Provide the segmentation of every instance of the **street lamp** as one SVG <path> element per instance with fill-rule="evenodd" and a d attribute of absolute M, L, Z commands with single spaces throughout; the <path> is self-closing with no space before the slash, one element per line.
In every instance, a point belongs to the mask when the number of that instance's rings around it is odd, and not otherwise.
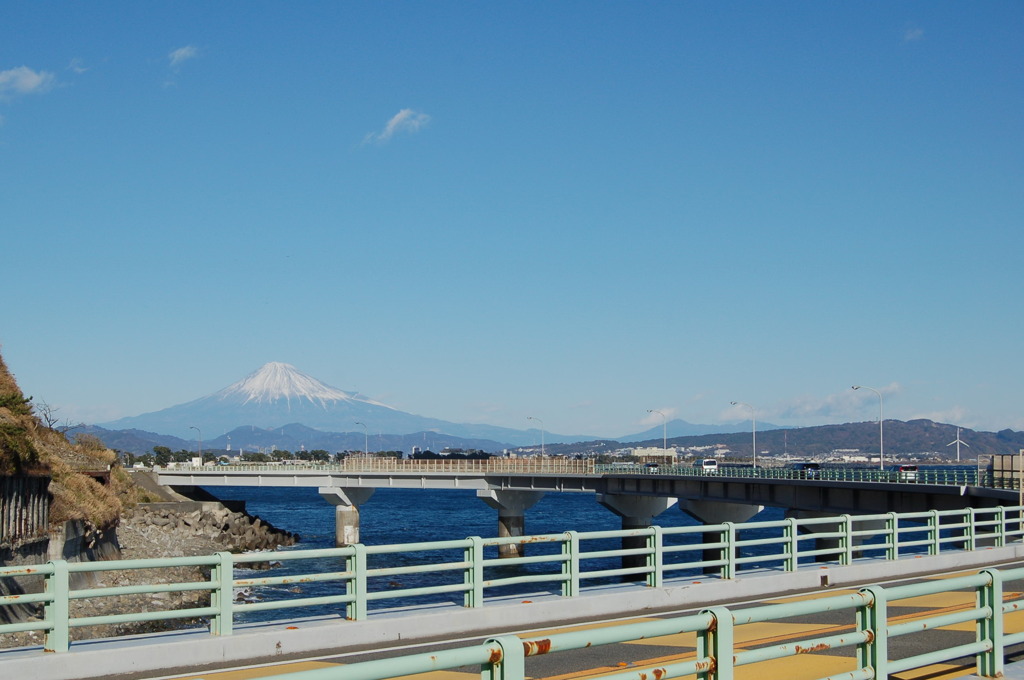
<path fill-rule="evenodd" d="M 879 422 L 880 444 L 880 470 L 884 470 L 884 464 L 883 460 L 884 456 L 883 407 L 883 398 L 881 392 L 878 390 L 870 387 L 858 385 L 853 385 L 852 390 L 867 389 L 873 392 L 878 396 L 879 402 Z"/>
<path fill-rule="evenodd" d="M 190 426 L 190 429 L 196 430 L 198 434 L 198 453 L 200 460 L 202 457 L 202 436 L 200 428 L 194 426 Z"/>
<path fill-rule="evenodd" d="M 544 424 L 542 420 L 538 418 L 530 416 L 526 416 L 528 420 L 534 420 L 540 423 L 541 441 L 541 453 L 542 457 L 545 456 L 544 437 Z"/>
<path fill-rule="evenodd" d="M 747 403 L 738 401 L 729 402 L 734 406 L 739 405 L 750 409 L 752 424 L 752 436 L 753 466 L 756 470 L 756 424 L 755 411 L 754 407 Z"/>
<path fill-rule="evenodd" d="M 652 409 L 648 409 L 647 412 L 650 413 L 657 413 L 662 416 L 663 422 L 663 450 L 667 450 L 667 419 L 664 413 L 659 410 Z"/>
<path fill-rule="evenodd" d="M 364 430 L 364 457 L 368 457 L 368 433 L 367 426 L 363 423 L 355 420 L 355 424 L 362 426 Z"/>

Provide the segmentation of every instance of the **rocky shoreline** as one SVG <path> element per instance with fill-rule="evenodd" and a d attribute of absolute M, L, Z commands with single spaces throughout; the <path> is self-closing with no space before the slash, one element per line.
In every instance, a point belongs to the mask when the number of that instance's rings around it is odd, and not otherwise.
<path fill-rule="evenodd" d="M 179 510 L 166 507 L 170 504 L 157 504 L 153 507 L 142 504 L 123 514 L 117 533 L 123 559 L 161 558 L 210 554 L 221 551 L 242 552 L 276 549 L 281 546 L 291 546 L 298 542 L 299 536 L 276 528 L 261 519 L 242 512 L 233 512 L 218 504 L 212 509 Z"/>
<path fill-rule="evenodd" d="M 173 503 L 139 504 L 125 512 L 116 528 L 115 547 L 120 559 L 128 560 L 210 555 L 222 551 L 234 552 L 269 551 L 298 542 L 299 536 L 276 528 L 261 519 L 242 512 L 233 512 L 218 504 Z M 106 615 L 126 611 L 138 612 L 203 607 L 209 604 L 209 593 L 201 591 L 94 597 L 71 601 L 71 615 L 76 618 Z M 152 570 L 91 573 L 80 588 L 103 588 L 155 583 L 184 583 L 210 580 L 209 567 L 173 567 L 159 569 L 159 575 Z M 86 626 L 72 629 L 72 640 L 77 640 L 152 632 L 201 624 L 197 620 L 181 619 L 176 622 L 150 622 Z M 0 648 L 42 645 L 43 635 L 38 631 L 0 635 Z"/>

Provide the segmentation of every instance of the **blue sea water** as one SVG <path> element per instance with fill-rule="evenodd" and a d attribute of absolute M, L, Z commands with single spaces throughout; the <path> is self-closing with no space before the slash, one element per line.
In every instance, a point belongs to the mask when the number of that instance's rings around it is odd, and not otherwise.
<path fill-rule="evenodd" d="M 360 541 L 368 546 L 455 540 L 476 536 L 485 538 L 497 536 L 497 513 L 469 490 L 379 489 L 360 508 Z M 206 489 L 222 500 L 245 500 L 247 511 L 281 529 L 300 534 L 301 540 L 292 550 L 335 548 L 334 508 L 312 488 L 245 487 L 211 487 Z M 594 494 L 572 493 L 549 493 L 525 513 L 526 535 L 559 534 L 572 529 L 580 533 L 621 530 L 620 517 L 597 503 Z M 343 593 L 344 589 L 337 581 L 289 586 L 260 586 L 244 596 L 259 601 L 287 598 L 314 597 Z M 462 582 L 461 571 L 423 574 L 407 573 L 371 581 L 370 591 L 408 589 Z M 451 551 L 447 554 L 406 552 L 370 556 L 371 568 L 399 568 L 461 558 L 461 551 Z M 342 559 L 322 559 L 309 562 L 286 561 L 267 572 L 240 571 L 237 577 L 311 573 L 344 570 Z M 491 567 L 486 578 L 503 578 L 557 571 L 552 564 Z M 375 607 L 461 601 L 461 594 L 415 595 L 403 599 L 369 603 Z M 700 526 L 696 521 L 674 506 L 656 518 L 654 523 L 664 527 Z M 522 585 L 488 589 L 488 596 L 555 589 L 555 583 L 540 586 Z M 344 614 L 344 604 L 310 606 L 304 615 Z M 589 568 L 615 569 L 621 566 L 618 557 L 590 561 Z M 592 542 L 588 550 L 617 549 L 621 545 L 618 538 Z M 528 555 L 552 554 L 558 550 L 556 545 L 530 545 Z M 277 612 L 259 612 L 241 616 L 242 620 L 262 620 L 284 616 Z M 781 519 L 783 510 L 768 507 L 755 520 Z M 614 576 L 591 580 L 590 585 L 614 581 Z M 697 533 L 679 541 L 693 543 L 700 541 Z"/>
<path fill-rule="evenodd" d="M 458 540 L 473 536 L 485 538 L 497 536 L 497 513 L 469 490 L 379 489 L 360 508 L 360 543 L 372 546 Z M 248 511 L 278 528 L 299 534 L 302 540 L 290 550 L 335 548 L 334 508 L 312 488 L 243 487 L 211 487 L 206 489 L 222 500 L 244 500 Z M 463 560 L 461 548 L 445 552 L 414 550 L 369 555 L 368 567 L 394 571 L 370 580 L 367 588 L 371 594 L 370 609 L 463 601 L 461 591 L 438 594 L 404 593 L 420 588 L 462 584 L 462 570 L 418 572 L 415 567 Z M 621 530 L 621 518 L 599 504 L 591 493 L 549 493 L 525 513 L 526 535 L 560 534 L 571 529 L 583 533 Z M 340 580 L 296 584 L 256 586 L 243 594 L 246 601 L 290 600 L 343 595 L 346 587 Z M 268 571 L 236 570 L 237 578 L 343 572 L 347 568 L 341 557 L 296 561 L 286 560 Z M 344 603 L 310 605 L 299 613 L 295 609 L 251 612 L 240 615 L 239 620 L 250 621 L 320 615 L 346 616 Z M 506 565 L 495 558 L 484 576 L 490 580 L 560 573 L 557 563 Z M 503 585 L 487 589 L 487 597 L 558 590 L 554 577 L 539 584 Z M 654 523 L 663 527 L 698 527 L 698 522 L 674 506 L 654 519 Z M 702 540 L 701 531 L 664 538 L 665 546 L 694 546 Z M 619 556 L 587 559 L 588 570 L 612 570 L 622 567 Z M 743 556 L 777 556 L 784 548 L 778 544 L 743 547 Z M 622 546 L 619 538 L 588 541 L 587 551 L 616 550 Z M 526 554 L 533 556 L 558 553 L 558 544 L 530 544 Z M 751 522 L 782 520 L 785 512 L 782 508 L 766 508 Z M 742 538 L 753 539 L 781 536 L 781 528 L 748 530 Z M 781 568 L 779 559 L 754 560 L 743 568 Z M 618 575 L 590 578 L 584 586 L 618 581 Z M 801 536 L 801 550 L 813 550 L 812 536 Z M 692 562 L 702 560 L 700 550 L 692 549 L 684 553 Z M 700 575 L 700 568 L 672 573 L 676 576 Z M 372 599 L 374 595 L 402 595 L 401 599 Z M 882 535 L 867 542 L 880 543 Z M 497 557 L 495 548 L 486 556 Z M 800 562 L 814 561 L 809 556 Z"/>
<path fill-rule="evenodd" d="M 468 490 L 378 489 L 360 509 L 360 542 L 371 545 L 462 539 L 471 536 L 494 537 L 497 531 L 497 513 Z M 277 528 L 301 534 L 301 548 L 320 548 L 335 547 L 334 509 L 312 488 L 240 487 L 208 487 L 209 491 L 220 499 L 245 500 L 248 513 L 264 518 Z M 621 527 L 618 516 L 597 503 L 593 494 L 575 493 L 548 493 L 526 513 L 526 534 L 558 533 L 573 529 L 580 532 L 614 530 Z M 657 517 L 655 523 L 664 526 L 695 526 L 697 522 L 677 508 L 672 508 Z"/>

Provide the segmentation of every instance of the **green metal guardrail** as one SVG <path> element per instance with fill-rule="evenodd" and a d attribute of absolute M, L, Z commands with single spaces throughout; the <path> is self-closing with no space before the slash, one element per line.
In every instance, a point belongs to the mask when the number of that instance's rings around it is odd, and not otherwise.
<path fill-rule="evenodd" d="M 46 651 L 61 652 L 69 650 L 72 629 L 91 625 L 191 619 L 207 620 L 211 635 L 231 635 L 237 617 L 266 610 L 286 610 L 294 618 L 311 606 L 338 605 L 349 620 L 365 620 L 373 606 L 397 606 L 419 596 L 461 597 L 464 607 L 484 607 L 488 595 L 519 588 L 555 588 L 565 597 L 578 597 L 587 586 L 622 577 L 641 580 L 649 587 L 663 587 L 667 579 L 714 569 L 726 580 L 751 567 L 795 571 L 800 564 L 822 559 L 848 565 L 861 557 L 894 560 L 909 554 L 931 554 L 1006 545 L 1024 538 L 1024 507 L 995 508 L 827 517 L 666 528 L 655 526 L 641 529 L 497 538 L 472 537 L 460 540 L 373 546 L 358 544 L 331 549 L 238 554 L 223 552 L 209 556 L 72 563 L 58 560 L 31 567 L 0 567 L 0 578 L 20 577 L 21 582 L 35 580 L 39 591 L 0 597 L 0 606 L 43 604 L 43 619 L 0 625 L 0 634 L 22 631 L 44 631 Z M 141 594 L 180 593 L 194 591 L 209 595 L 203 605 L 184 609 L 157 608 L 98 616 L 75 616 L 72 603 L 79 600 Z M 280 595 L 255 602 L 235 602 L 236 590 L 312 583 L 336 584 L 336 593 L 311 597 Z M 72 574 L 123 571 L 153 573 L 152 583 L 119 587 L 71 588 Z M 269 561 L 308 563 L 327 558 L 339 564 L 339 570 L 253 576 L 235 572 Z M 161 582 L 160 571 L 174 567 L 208 568 L 209 578 L 184 583 Z M 497 557 L 499 545 L 530 545 L 532 554 L 514 558 Z M 430 585 L 404 586 L 395 579 L 413 576 L 431 579 Z M 623 547 L 608 549 L 608 540 L 621 540 Z M 831 539 L 831 545 L 823 546 L 814 539 Z M 610 560 L 621 560 L 621 566 L 609 567 Z M 400 559 L 388 561 L 386 555 L 397 555 Z"/>
<path fill-rule="evenodd" d="M 601 676 L 606 680 L 663 680 L 692 676 L 702 680 L 734 680 L 736 667 L 842 647 L 857 647 L 856 669 L 834 676 L 830 680 L 886 680 L 893 674 L 974 655 L 977 674 L 983 677 L 1003 677 L 1005 647 L 1024 642 L 1024 633 L 1005 634 L 1003 617 L 1024 607 L 1024 597 L 1004 601 L 1003 582 L 1024 578 L 1024 569 L 1005 570 L 987 569 L 974 575 L 886 588 L 874 585 L 851 594 L 734 610 L 716 606 L 694 615 L 555 634 L 541 638 L 499 637 L 478 645 L 265 677 L 269 680 L 381 680 L 420 673 L 479 665 L 484 680 L 526 680 L 526 658 L 540 655 L 684 633 L 695 633 L 698 642 L 694 658 L 655 668 L 639 668 Z M 751 623 L 778 621 L 796 616 L 852 610 L 855 631 L 752 649 L 736 648 L 736 629 Z M 976 641 L 895 660 L 889 659 L 888 644 L 893 638 L 966 622 L 975 623 Z M 909 598 L 955 591 L 966 588 L 975 589 L 975 606 L 962 611 L 943 613 L 898 623 L 889 623 L 888 605 Z"/>

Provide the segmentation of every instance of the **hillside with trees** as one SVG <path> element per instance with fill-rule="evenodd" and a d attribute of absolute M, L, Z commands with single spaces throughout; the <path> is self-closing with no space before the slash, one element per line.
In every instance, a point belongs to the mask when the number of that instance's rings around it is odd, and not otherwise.
<path fill-rule="evenodd" d="M 0 476 L 50 476 L 49 491 L 52 497 L 49 518 L 51 526 L 70 520 L 82 520 L 88 526 L 102 530 L 115 525 L 125 505 L 137 502 L 140 492 L 121 468 L 115 465 L 116 454 L 94 437 L 79 437 L 73 444 L 59 431 L 43 423 L 34 411 L 32 399 L 23 394 L 0 356 Z"/>
<path fill-rule="evenodd" d="M 839 450 L 856 450 L 869 455 L 878 453 L 879 426 L 877 421 L 760 431 L 756 433 L 758 456 L 815 457 Z M 957 439 L 957 426 L 939 423 L 924 418 L 910 421 L 888 420 L 884 421 L 885 454 L 893 455 L 933 454 L 937 458 L 955 457 L 957 447 L 948 445 Z M 961 448 L 961 456 L 967 459 L 996 454 L 1017 453 L 1024 445 L 1024 432 L 1007 429 L 995 433 L 962 429 L 959 436 L 968 445 Z M 752 446 L 751 430 L 726 434 L 715 434 L 669 438 L 668 445 L 683 448 L 723 445 L 739 458 L 750 458 Z M 608 453 L 623 447 L 622 443 L 611 441 L 597 441 L 574 444 L 549 444 L 546 448 L 549 454 L 570 455 L 584 452 L 595 454 Z M 629 445 L 662 447 L 662 438 L 634 442 Z"/>

